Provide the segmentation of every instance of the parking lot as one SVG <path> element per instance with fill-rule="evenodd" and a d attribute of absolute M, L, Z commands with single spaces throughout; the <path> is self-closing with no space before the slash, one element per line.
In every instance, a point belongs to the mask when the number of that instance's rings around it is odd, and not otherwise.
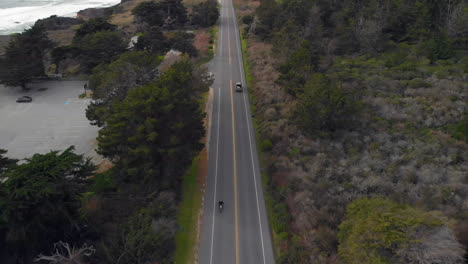
<path fill-rule="evenodd" d="M 52 150 L 63 150 L 74 144 L 77 153 L 93 158 L 97 163 L 100 159 L 94 150 L 96 145 L 96 139 L 98 132 L 98 128 L 90 125 L 85 116 L 85 110 L 90 99 L 80 99 L 79 95 L 83 93 L 84 81 L 45 81 L 30 85 L 31 89 L 24 93 L 21 88 L 15 88 L 0 86 L 0 148 L 8 150 L 7 156 L 19 159 L 31 156 L 36 153 L 46 153 Z M 32 103 L 17 103 L 16 99 L 22 96 L 32 96 Z"/>

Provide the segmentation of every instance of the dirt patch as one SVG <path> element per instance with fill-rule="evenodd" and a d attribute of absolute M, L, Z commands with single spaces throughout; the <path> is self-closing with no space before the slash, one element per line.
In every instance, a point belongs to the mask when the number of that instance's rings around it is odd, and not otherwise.
<path fill-rule="evenodd" d="M 84 203 L 83 207 L 86 212 L 91 213 L 98 211 L 102 207 L 101 204 L 102 202 L 98 196 L 94 196 Z"/>
<path fill-rule="evenodd" d="M 109 161 L 105 159 L 101 161 L 102 162 L 98 164 L 97 168 L 98 169 L 94 172 L 97 173 L 97 174 L 105 172 L 112 168 L 115 165 Z"/>
<path fill-rule="evenodd" d="M 75 30 L 74 30 L 70 28 L 68 29 L 59 30 L 49 31 L 47 33 L 49 39 L 57 43 L 58 46 L 63 46 L 70 45 L 72 42 L 73 38 L 75 34 Z"/>
<path fill-rule="evenodd" d="M 290 171 L 285 170 L 283 171 L 278 171 L 272 174 L 271 177 L 272 183 L 274 186 L 283 187 L 287 186 L 288 183 L 290 178 L 292 177 L 292 172 Z"/>

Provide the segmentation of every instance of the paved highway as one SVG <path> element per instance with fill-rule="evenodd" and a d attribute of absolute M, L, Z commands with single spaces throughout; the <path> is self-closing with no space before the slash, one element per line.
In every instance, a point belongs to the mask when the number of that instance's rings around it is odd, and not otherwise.
<path fill-rule="evenodd" d="M 265 204 L 250 108 L 244 72 L 238 27 L 233 8 L 232 0 L 222 0 L 217 50 L 215 57 L 210 64 L 210 70 L 215 74 L 213 110 L 210 135 L 208 176 L 206 185 L 205 202 L 199 256 L 199 264 L 269 264 L 274 263 L 274 257 Z M 241 82 L 244 89 L 242 93 L 235 92 L 233 88 L 236 82 Z M 218 212 L 217 202 L 223 199 L 225 207 L 222 213 Z"/>

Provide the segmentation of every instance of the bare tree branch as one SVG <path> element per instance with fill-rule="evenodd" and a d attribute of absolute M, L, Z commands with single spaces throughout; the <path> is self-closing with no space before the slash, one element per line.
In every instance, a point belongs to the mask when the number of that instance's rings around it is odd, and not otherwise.
<path fill-rule="evenodd" d="M 50 264 L 85 264 L 83 257 L 88 257 L 95 253 L 96 249 L 92 246 L 89 246 L 85 243 L 79 248 L 72 247 L 67 243 L 61 241 L 54 244 L 54 248 L 51 256 L 46 256 L 42 254 L 38 255 L 34 260 L 36 262 L 42 261 L 46 261 Z"/>

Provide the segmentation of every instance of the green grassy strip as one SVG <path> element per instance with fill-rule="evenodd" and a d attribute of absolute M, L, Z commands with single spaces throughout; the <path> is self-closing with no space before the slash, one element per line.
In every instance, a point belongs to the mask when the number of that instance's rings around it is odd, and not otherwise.
<path fill-rule="evenodd" d="M 178 224 L 180 228 L 176 234 L 176 240 L 175 263 L 190 264 L 195 262 L 194 258 L 196 254 L 195 249 L 197 244 L 198 216 L 201 209 L 202 194 L 202 189 L 197 180 L 198 164 L 200 157 L 196 156 L 192 161 L 192 163 L 185 174 L 183 179 L 182 190 L 182 200 L 179 205 Z M 205 111 L 206 102 L 208 98 L 209 92 L 204 92 L 199 99 L 199 103 L 202 111 Z"/>
<path fill-rule="evenodd" d="M 194 263 L 195 250 L 195 246 L 197 242 L 198 212 L 200 211 L 202 194 L 197 178 L 198 164 L 199 158 L 198 156 L 194 158 L 190 167 L 184 176 L 182 190 L 182 200 L 179 206 L 178 221 L 179 229 L 176 235 L 176 240 L 175 263 L 187 264 Z"/>
<path fill-rule="evenodd" d="M 249 88 L 252 84 L 252 78 L 249 64 L 247 60 L 247 41 L 241 33 L 241 44 L 243 59 L 244 73 L 245 71 L 246 81 Z M 250 97 L 253 96 L 250 92 L 249 95 Z"/>
<path fill-rule="evenodd" d="M 209 51 L 211 58 L 213 58 L 215 53 L 216 53 L 216 49 L 215 51 L 217 41 L 218 37 L 217 39 L 219 27 L 217 24 L 211 28 L 209 32 L 210 36 L 210 40 Z"/>

